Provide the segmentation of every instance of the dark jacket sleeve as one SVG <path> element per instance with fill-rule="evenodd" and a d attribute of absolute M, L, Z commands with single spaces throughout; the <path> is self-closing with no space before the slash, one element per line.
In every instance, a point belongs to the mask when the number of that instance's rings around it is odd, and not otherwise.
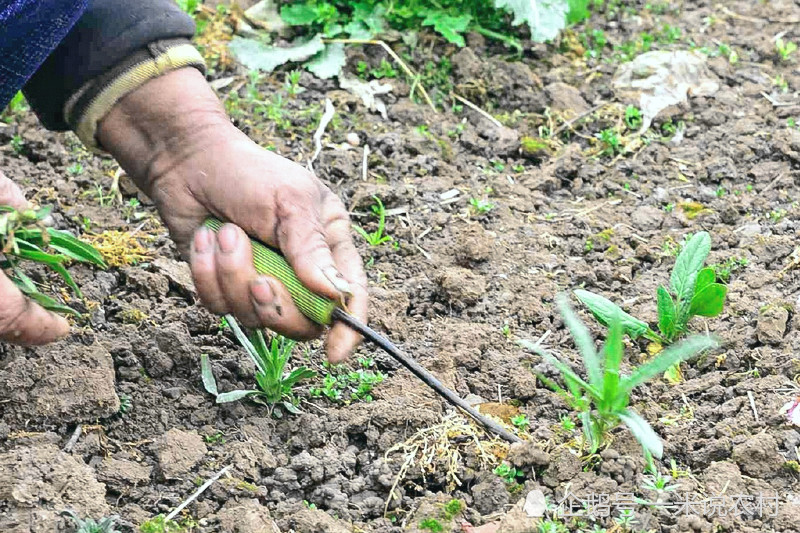
<path fill-rule="evenodd" d="M 173 0 L 92 0 L 84 13 L 66 37 L 24 87 L 23 91 L 33 110 L 48 129 L 61 130 L 70 129 L 63 115 L 65 102 L 86 83 L 147 48 L 154 41 L 178 39 L 192 39 L 195 27 L 192 18 L 179 9 Z"/>

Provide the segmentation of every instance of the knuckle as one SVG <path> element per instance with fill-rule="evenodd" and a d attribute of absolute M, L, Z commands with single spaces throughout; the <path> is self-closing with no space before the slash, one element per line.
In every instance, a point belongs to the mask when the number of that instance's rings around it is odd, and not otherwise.
<path fill-rule="evenodd" d="M 19 336 L 24 329 L 26 324 L 26 318 L 27 312 L 31 303 L 27 298 L 15 298 L 10 304 L 4 307 L 0 312 L 0 335 L 12 338 Z"/>

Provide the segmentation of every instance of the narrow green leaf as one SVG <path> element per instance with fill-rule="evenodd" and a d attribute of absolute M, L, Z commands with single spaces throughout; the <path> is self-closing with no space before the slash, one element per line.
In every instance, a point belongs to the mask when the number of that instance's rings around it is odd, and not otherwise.
<path fill-rule="evenodd" d="M 67 315 L 79 317 L 80 313 L 73 309 L 58 302 L 52 298 L 40 292 L 33 292 L 31 293 L 25 293 L 29 298 L 47 310 Z"/>
<path fill-rule="evenodd" d="M 79 298 L 83 298 L 82 293 L 77 285 L 74 281 L 72 277 L 63 265 L 59 263 L 60 264 L 51 264 L 50 267 L 61 276 L 67 285 L 74 291 L 75 295 Z"/>
<path fill-rule="evenodd" d="M 29 293 L 38 292 L 38 290 L 35 284 L 31 278 L 20 269 L 14 265 L 13 270 L 12 282 L 13 281 L 16 283 L 24 293 L 29 294 Z"/>
<path fill-rule="evenodd" d="M 258 352 L 247 336 L 240 327 L 234 316 L 229 314 L 225 316 L 228 325 L 241 345 L 244 347 L 246 352 L 254 363 L 258 371 L 266 374 L 266 369 L 264 368 L 263 363 L 260 359 Z"/>
<path fill-rule="evenodd" d="M 299 367 L 301 368 L 294 369 L 287 377 L 283 379 L 283 384 L 290 388 L 300 381 L 305 379 L 309 379 L 315 377 L 317 373 L 312 370 L 305 367 Z"/>
<path fill-rule="evenodd" d="M 236 401 L 252 395 L 258 394 L 258 391 L 252 390 L 237 390 L 233 391 L 221 393 L 216 396 L 216 403 L 227 403 Z"/>
<path fill-rule="evenodd" d="M 610 407 L 617 395 L 619 383 L 619 370 L 624 351 L 623 344 L 621 324 L 619 320 L 613 320 L 604 345 L 605 365 L 603 380 L 603 397 L 598 407 L 601 412 L 605 406 Z"/>
<path fill-rule="evenodd" d="M 213 374 L 211 365 L 207 354 L 201 354 L 201 372 L 202 380 L 205 390 L 214 396 L 218 396 L 218 391 L 215 378 Z"/>
<path fill-rule="evenodd" d="M 52 206 L 44 206 L 36 210 L 36 220 L 40 221 L 45 219 L 46 218 L 51 214 L 52 210 Z"/>
<path fill-rule="evenodd" d="M 670 281 L 672 290 L 678 297 L 681 301 L 687 301 L 691 299 L 694 289 L 698 273 L 702 267 L 711 249 L 711 240 L 710 235 L 706 232 L 698 232 L 688 241 L 677 258 L 675 265 L 672 271 Z"/>
<path fill-rule="evenodd" d="M 714 338 L 707 336 L 697 335 L 670 346 L 658 354 L 654 358 L 638 367 L 630 376 L 622 381 L 621 390 L 628 391 L 656 376 L 661 374 L 674 364 L 684 361 L 705 350 L 718 346 L 718 342 Z"/>
<path fill-rule="evenodd" d="M 519 345 L 541 356 L 555 367 L 562 375 L 566 379 L 570 379 L 581 386 L 590 394 L 599 399 L 599 391 L 579 377 L 574 371 L 551 354 L 528 340 L 521 339 L 517 341 Z"/>
<path fill-rule="evenodd" d="M 50 237 L 50 241 L 49 246 L 54 249 L 76 261 L 92 263 L 103 269 L 108 268 L 101 254 L 92 246 L 79 240 L 66 232 L 48 228 L 48 233 Z"/>
<path fill-rule="evenodd" d="M 637 413 L 631 409 L 626 409 L 618 414 L 620 418 L 629 428 L 635 437 L 642 445 L 647 450 L 657 459 L 661 459 L 663 454 L 663 445 L 661 440 L 646 420 Z"/>
<path fill-rule="evenodd" d="M 573 291 L 575 295 L 580 301 L 586 305 L 598 321 L 607 328 L 614 316 L 618 315 L 625 334 L 635 339 L 647 332 L 649 328 L 647 324 L 623 311 L 620 307 L 604 297 L 586 290 L 580 289 Z"/>
<path fill-rule="evenodd" d="M 728 287 L 722 284 L 713 283 L 708 285 L 702 290 L 696 293 L 692 299 L 689 314 L 709 317 L 713 317 L 718 315 L 722 312 Z"/>
<path fill-rule="evenodd" d="M 671 340 L 675 334 L 676 312 L 675 305 L 671 296 L 665 287 L 659 286 L 657 290 L 657 300 L 658 326 L 661 333 L 667 340 Z"/>
<path fill-rule="evenodd" d="M 589 381 L 598 391 L 602 385 L 602 366 L 599 357 L 595 348 L 594 341 L 586 327 L 572 309 L 566 296 L 562 294 L 557 297 L 558 306 L 562 314 L 564 321 L 571 333 L 574 341 L 582 357 Z"/>
<path fill-rule="evenodd" d="M 581 421 L 584 435 L 590 446 L 589 453 L 596 453 L 600 446 L 603 436 L 598 434 L 597 427 L 592 418 L 590 411 L 586 410 L 580 413 L 579 417 Z"/>

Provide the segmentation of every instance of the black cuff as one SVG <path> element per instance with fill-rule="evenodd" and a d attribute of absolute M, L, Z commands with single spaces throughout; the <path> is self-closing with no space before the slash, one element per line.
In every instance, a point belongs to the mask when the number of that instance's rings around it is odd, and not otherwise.
<path fill-rule="evenodd" d="M 66 130 L 70 128 L 64 116 L 64 106 L 68 99 L 88 82 L 125 62 L 127 58 L 147 49 L 148 45 L 156 41 L 180 38 L 189 39 L 194 35 L 194 21 L 171 0 L 92 0 L 83 15 L 60 45 L 48 58 L 23 89 L 27 100 L 46 128 L 53 130 Z"/>

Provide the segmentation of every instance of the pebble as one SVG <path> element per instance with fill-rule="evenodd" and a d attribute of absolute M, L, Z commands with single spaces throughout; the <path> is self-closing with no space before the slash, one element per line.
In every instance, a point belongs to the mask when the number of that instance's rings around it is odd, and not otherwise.
<path fill-rule="evenodd" d="M 359 146 L 360 142 L 360 138 L 358 134 L 354 132 L 351 132 L 347 134 L 346 139 L 347 143 L 355 147 Z"/>

